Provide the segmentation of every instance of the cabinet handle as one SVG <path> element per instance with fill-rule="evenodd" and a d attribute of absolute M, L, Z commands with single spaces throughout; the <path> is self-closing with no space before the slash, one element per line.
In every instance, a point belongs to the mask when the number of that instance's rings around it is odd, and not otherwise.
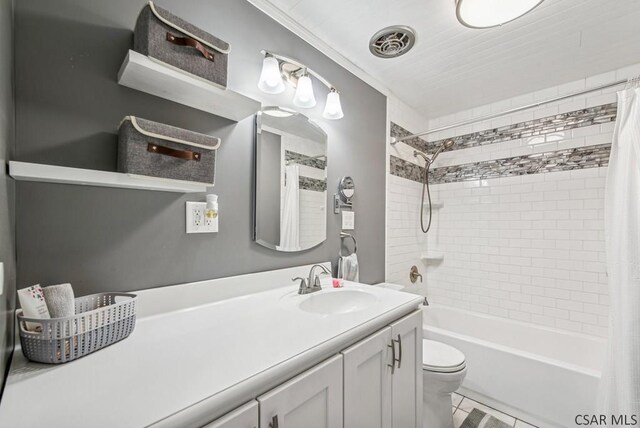
<path fill-rule="evenodd" d="M 398 364 L 397 368 L 399 369 L 401 368 L 402 354 L 402 343 L 401 336 L 399 333 L 397 337 L 397 340 L 393 340 L 398 343 L 398 350 L 399 348 L 398 357 L 398 361 L 397 359 Z"/>
<path fill-rule="evenodd" d="M 394 341 L 392 339 L 391 344 L 386 345 L 392 349 L 392 362 L 391 364 L 387 364 L 388 367 L 391 367 L 391 374 L 393 375 L 395 371 L 395 367 L 396 357 Z"/>
<path fill-rule="evenodd" d="M 272 417 L 272 421 L 269 424 L 269 428 L 278 428 L 278 417 L 279 416 L 275 415 Z"/>

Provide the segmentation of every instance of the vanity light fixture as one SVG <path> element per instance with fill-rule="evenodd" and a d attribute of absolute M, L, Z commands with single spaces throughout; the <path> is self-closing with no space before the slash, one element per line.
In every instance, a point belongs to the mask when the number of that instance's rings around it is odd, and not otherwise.
<path fill-rule="evenodd" d="M 456 14 L 460 23 L 470 28 L 479 29 L 489 28 L 499 26 L 514 20 L 526 14 L 541 4 L 545 0 L 456 0 Z"/>
<path fill-rule="evenodd" d="M 262 71 L 258 84 L 258 88 L 267 94 L 279 94 L 285 90 L 284 81 L 292 85 L 296 88 L 293 100 L 294 105 L 301 108 L 311 108 L 316 105 L 316 101 L 313 86 L 312 77 L 329 89 L 323 114 L 324 119 L 335 120 L 344 118 L 338 89 L 323 77 L 299 61 L 291 58 L 263 50 L 261 52 L 264 56 Z"/>
<path fill-rule="evenodd" d="M 258 86 L 261 91 L 271 94 L 278 94 L 285 91 L 285 86 L 282 80 L 278 60 L 271 56 L 265 56 Z"/>
<path fill-rule="evenodd" d="M 316 101 L 310 77 L 306 74 L 299 77 L 295 94 L 293 101 L 294 105 L 303 108 L 311 108 L 316 105 Z"/>
<path fill-rule="evenodd" d="M 326 119 L 333 119 L 335 120 L 340 119 L 344 116 L 341 105 L 340 100 L 340 95 L 333 87 L 328 95 L 323 115 Z"/>

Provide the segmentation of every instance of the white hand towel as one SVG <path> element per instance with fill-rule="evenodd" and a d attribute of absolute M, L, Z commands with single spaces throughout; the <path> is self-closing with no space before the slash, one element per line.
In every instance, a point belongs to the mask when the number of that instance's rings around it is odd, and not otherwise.
<path fill-rule="evenodd" d="M 54 285 L 43 288 L 44 297 L 48 307 L 51 318 L 58 318 L 74 316 L 75 315 L 74 294 L 71 284 L 65 282 L 64 284 Z"/>
<path fill-rule="evenodd" d="M 359 282 L 359 270 L 358 261 L 356 253 L 352 253 L 351 255 L 347 256 L 341 258 L 341 277 L 346 280 L 350 281 Z"/>

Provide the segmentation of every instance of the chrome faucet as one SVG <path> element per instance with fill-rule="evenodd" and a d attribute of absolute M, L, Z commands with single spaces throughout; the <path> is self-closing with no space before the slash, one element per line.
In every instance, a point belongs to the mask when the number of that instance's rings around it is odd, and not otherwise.
<path fill-rule="evenodd" d="M 293 278 L 292 281 L 300 281 L 298 293 L 302 295 L 311 293 L 319 291 L 322 289 L 321 286 L 319 276 L 324 274 L 331 275 L 331 271 L 324 266 L 319 264 L 316 264 L 311 267 L 308 279 L 300 277 Z M 322 269 L 322 272 L 316 276 L 315 272 L 316 267 Z"/>
<path fill-rule="evenodd" d="M 292 277 L 292 281 L 300 281 L 299 287 L 298 294 L 303 295 L 301 294 L 306 294 L 310 293 L 307 278 L 297 277 L 293 278 Z"/>
<path fill-rule="evenodd" d="M 321 289 L 321 286 L 319 276 L 324 274 L 328 275 L 332 275 L 331 271 L 324 266 L 319 264 L 315 264 L 317 265 L 312 266 L 310 270 L 308 282 L 309 286 L 318 287 L 316 288 Z M 317 267 L 321 268 L 322 272 L 320 274 L 316 275 L 315 274 L 315 268 L 318 268 Z"/>

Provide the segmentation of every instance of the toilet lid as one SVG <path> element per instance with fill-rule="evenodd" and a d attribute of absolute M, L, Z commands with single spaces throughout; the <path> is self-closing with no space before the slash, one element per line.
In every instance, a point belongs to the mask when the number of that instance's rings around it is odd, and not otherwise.
<path fill-rule="evenodd" d="M 457 349 L 444 343 L 425 339 L 423 342 L 423 369 L 430 371 L 443 372 L 453 372 L 461 370 L 465 367 L 465 357 L 463 353 Z"/>

